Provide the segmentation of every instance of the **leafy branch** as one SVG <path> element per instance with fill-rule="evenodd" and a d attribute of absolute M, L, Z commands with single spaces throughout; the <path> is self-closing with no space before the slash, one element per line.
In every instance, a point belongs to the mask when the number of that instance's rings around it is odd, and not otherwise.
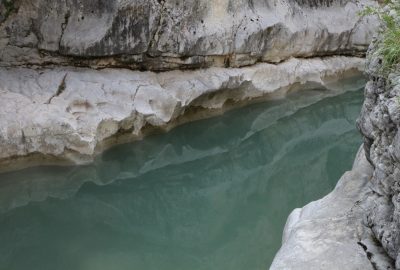
<path fill-rule="evenodd" d="M 382 66 L 381 70 L 383 74 L 387 74 L 393 71 L 400 63 L 400 0 L 386 0 L 384 5 L 380 7 L 371 7 L 369 6 L 359 13 L 360 16 L 369 16 L 373 15 L 377 16 L 382 23 L 381 37 L 376 44 L 377 48 L 376 53 L 381 56 L 382 60 Z"/>

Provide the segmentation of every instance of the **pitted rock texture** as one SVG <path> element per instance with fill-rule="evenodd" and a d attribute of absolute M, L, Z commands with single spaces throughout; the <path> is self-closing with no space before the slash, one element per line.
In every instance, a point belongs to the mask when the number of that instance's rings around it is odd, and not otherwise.
<path fill-rule="evenodd" d="M 42 0 L 2 0 L 0 11 L 0 66 L 39 65 L 55 64 L 94 67 L 123 67 L 146 70 L 167 70 L 180 68 L 229 67 L 237 67 L 251 65 L 257 62 L 280 62 L 291 57 L 311 57 L 333 55 L 345 55 L 358 56 L 364 54 L 377 27 L 377 21 L 373 18 L 360 18 L 357 14 L 364 6 L 376 4 L 373 0 L 273 0 L 264 1 L 244 0 L 220 0 L 216 1 L 202 0 L 177 1 L 173 0 L 121 0 L 117 1 L 99 0 L 82 0 L 64 1 Z"/>
<path fill-rule="evenodd" d="M 370 79 L 365 89 L 365 99 L 360 118 L 358 121 L 358 126 L 364 137 L 364 147 L 369 160 L 374 167 L 372 182 L 373 193 L 370 199 L 374 201 L 373 207 L 366 212 L 366 225 L 370 227 L 374 233 L 375 237 L 385 250 L 390 257 L 396 261 L 396 269 L 400 269 L 400 132 L 399 128 L 400 124 L 400 72 L 397 70 L 388 75 L 382 74 L 381 69 L 381 62 L 376 52 L 375 45 L 372 45 L 369 54 L 367 69 Z"/>
<path fill-rule="evenodd" d="M 139 138 L 153 128 L 166 130 L 185 121 L 220 111 L 228 106 L 257 99 L 282 97 L 288 92 L 298 89 L 316 88 L 329 89 L 333 93 L 343 91 L 343 86 L 335 83 L 351 77 L 357 90 L 364 82 L 364 78 L 360 77 L 364 67 L 364 59 L 345 57 L 331 57 L 322 59 L 292 59 L 277 65 L 264 63 L 249 67 L 232 69 L 220 68 L 212 68 L 195 71 L 173 71 L 161 73 L 135 71 L 119 69 L 94 70 L 86 68 L 59 67 L 50 69 L 14 68 L 0 68 L 0 161 L 1 165 L 12 164 L 20 157 L 27 157 L 37 154 L 79 163 L 90 161 L 98 149 L 123 135 L 131 138 Z"/>

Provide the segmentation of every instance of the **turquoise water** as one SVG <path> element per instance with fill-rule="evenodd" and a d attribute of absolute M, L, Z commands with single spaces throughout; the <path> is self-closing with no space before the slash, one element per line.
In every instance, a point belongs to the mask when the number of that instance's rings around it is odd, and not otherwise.
<path fill-rule="evenodd" d="M 355 120 L 359 113 L 362 99 L 362 91 L 348 92 L 335 97 L 328 97 L 328 92 L 312 90 L 292 95 L 286 99 L 257 104 L 229 112 L 220 117 L 195 122 L 178 127 L 166 134 L 155 135 L 134 143 L 117 146 L 106 152 L 91 165 L 79 167 L 39 167 L 0 175 L 0 269 L 13 270 L 25 269 L 36 270 L 108 270 L 137 269 L 144 270 L 215 269 L 244 270 L 267 269 L 280 245 L 282 232 L 288 214 L 294 209 L 323 196 L 332 190 L 342 173 L 350 168 L 361 139 L 355 128 Z"/>

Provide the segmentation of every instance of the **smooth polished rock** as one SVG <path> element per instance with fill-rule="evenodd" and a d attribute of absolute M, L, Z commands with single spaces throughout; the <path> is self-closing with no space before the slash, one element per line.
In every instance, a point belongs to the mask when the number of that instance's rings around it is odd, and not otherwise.
<path fill-rule="evenodd" d="M 259 64 L 249 67 L 233 69 L 213 68 L 195 71 L 175 71 L 159 73 L 112 69 L 95 70 L 82 68 L 60 67 L 48 69 L 18 68 L 0 68 L 0 141 L 2 165 L 11 165 L 21 157 L 41 156 L 53 160 L 60 159 L 79 164 L 91 161 L 94 155 L 105 146 L 121 141 L 121 137 L 126 137 L 130 140 L 140 138 L 150 130 L 166 130 L 183 122 L 221 112 L 226 108 L 258 100 L 284 97 L 287 92 L 310 88 L 323 88 L 333 91 L 342 91 L 341 80 L 349 79 L 353 80 L 354 87 L 359 88 L 365 81 L 360 77 L 364 66 L 364 60 L 360 58 L 338 57 L 319 59 L 291 59 L 278 65 L 268 64 Z"/>
<path fill-rule="evenodd" d="M 305 269 L 310 270 L 324 270 L 361 269 L 359 270 L 375 269 L 367 255 L 367 250 L 360 241 L 365 238 L 367 228 L 363 226 L 362 222 L 365 208 L 359 204 L 370 190 L 369 185 L 373 170 L 372 166 L 367 161 L 362 148 L 357 155 L 355 162 L 351 171 L 345 173 L 339 181 L 335 189 L 329 194 L 320 200 L 312 202 L 301 209 L 295 209 L 289 217 L 284 230 L 283 244 L 270 269 L 275 270 Z"/>

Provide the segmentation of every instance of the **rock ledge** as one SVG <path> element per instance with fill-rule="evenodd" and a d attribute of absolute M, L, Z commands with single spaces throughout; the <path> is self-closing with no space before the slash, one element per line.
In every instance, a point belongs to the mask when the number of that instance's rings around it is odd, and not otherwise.
<path fill-rule="evenodd" d="M 50 69 L 36 68 L 0 68 L 0 146 L 2 150 L 0 154 L 0 165 L 4 167 L 15 164 L 22 158 L 25 164 L 30 159 L 38 164 L 43 164 L 61 161 L 78 164 L 90 162 L 96 154 L 109 145 L 140 138 L 144 135 L 155 130 L 167 130 L 176 125 L 190 120 L 207 117 L 229 108 L 260 100 L 283 97 L 286 93 L 300 89 L 317 88 L 340 92 L 342 84 L 341 80 L 352 79 L 355 87 L 360 87 L 365 82 L 361 76 L 364 66 L 364 59 L 352 57 L 329 57 L 310 59 L 291 59 L 280 64 L 259 64 L 249 67 L 233 69 L 213 68 L 195 71 L 175 71 L 160 73 L 112 69 L 95 70 L 83 68 L 69 68 L 59 67 Z"/>
<path fill-rule="evenodd" d="M 285 226 L 283 238 L 283 245 L 276 256 L 270 269 L 275 270 L 305 269 L 310 270 L 328 269 L 332 270 L 353 269 L 357 270 L 392 269 L 392 261 L 388 259 L 381 247 L 375 245 L 371 231 L 363 223 L 366 207 L 369 207 L 366 199 L 371 193 L 370 180 L 373 172 L 373 168 L 366 159 L 364 151 L 360 148 L 351 171 L 346 172 L 341 178 L 333 191 L 322 199 L 310 203 L 301 209 L 295 209 L 290 215 Z"/>

